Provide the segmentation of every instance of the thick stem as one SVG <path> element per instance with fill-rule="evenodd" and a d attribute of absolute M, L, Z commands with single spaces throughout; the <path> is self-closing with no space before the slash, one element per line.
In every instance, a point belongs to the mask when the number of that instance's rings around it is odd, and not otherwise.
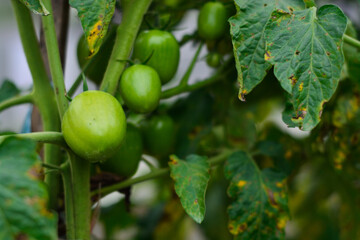
<path fill-rule="evenodd" d="M 135 0 L 131 1 L 128 1 L 124 10 L 124 14 L 121 23 L 118 28 L 114 47 L 109 61 L 107 69 L 104 75 L 102 83 L 99 89 L 113 94 L 114 94 L 116 90 L 120 77 L 126 65 L 126 61 L 118 61 L 121 60 L 125 60 L 129 58 L 132 49 L 139 29 L 142 22 L 143 17 L 151 3 L 152 0 Z"/>
<path fill-rule="evenodd" d="M 33 102 L 33 98 L 32 94 L 28 94 L 26 95 L 16 96 L 6 100 L 0 103 L 0 112 L 10 107 L 26 103 L 31 103 Z"/>
<path fill-rule="evenodd" d="M 50 12 L 50 15 L 42 17 L 42 21 L 45 39 L 46 47 L 47 50 L 50 69 L 51 74 L 55 90 L 55 93 L 59 112 L 61 119 L 68 106 L 68 102 L 65 96 L 66 93 L 62 68 L 59 50 L 55 28 L 54 20 L 52 13 L 53 13 L 52 8 L 51 0 L 43 0 L 43 3 L 48 11 Z"/>
<path fill-rule="evenodd" d="M 170 169 L 168 168 L 163 168 L 161 169 L 156 169 L 147 174 L 144 175 L 136 178 L 130 179 L 124 181 L 104 188 L 93 191 L 91 194 L 92 197 L 96 196 L 100 194 L 104 196 L 110 193 L 133 185 L 142 182 L 153 179 L 159 177 L 165 176 L 169 173 Z M 220 164 L 226 160 L 228 156 L 234 152 L 234 151 L 229 150 L 225 150 L 220 154 L 218 155 L 208 159 L 208 163 L 209 162 L 211 167 L 213 167 Z"/>
<path fill-rule="evenodd" d="M 60 123 L 54 93 L 49 81 L 41 54 L 30 12 L 22 3 L 17 0 L 12 0 L 12 3 L 14 10 L 23 47 L 27 61 L 33 80 L 34 87 L 32 95 L 34 104 L 39 108 L 43 125 L 44 131 L 60 131 Z M 49 191 L 49 207 L 56 210 L 58 204 L 59 178 L 57 174 L 47 174 L 45 177 L 45 181 L 51 191 Z M 60 165 L 61 159 L 60 148 L 57 146 L 45 144 L 44 151 L 44 162 L 49 164 Z"/>
<path fill-rule="evenodd" d="M 65 211 L 66 223 L 66 231 L 67 239 L 76 239 L 75 232 L 76 227 L 75 226 L 74 204 L 74 198 L 73 181 L 71 171 L 71 167 L 69 163 L 69 161 L 68 161 L 61 166 L 62 172 L 61 170 L 62 175 L 64 190 Z"/>
<path fill-rule="evenodd" d="M 29 139 L 39 142 L 44 143 L 49 143 L 59 145 L 65 147 L 67 146 L 65 141 L 64 140 L 62 133 L 58 132 L 36 132 L 32 133 L 16 134 L 0 136 L 0 141 L 4 140 L 6 138 L 11 137 L 15 137 Z M 50 164 L 56 165 L 57 164 L 49 163 Z"/>
<path fill-rule="evenodd" d="M 345 34 L 344 33 L 343 38 L 344 42 L 357 48 L 360 49 L 360 41 Z"/>
<path fill-rule="evenodd" d="M 72 182 L 73 188 L 73 194 L 74 206 L 73 204 L 75 227 L 75 239 L 90 240 L 91 214 L 90 184 L 90 162 L 86 160 L 80 158 L 74 155 L 71 155 Z"/>

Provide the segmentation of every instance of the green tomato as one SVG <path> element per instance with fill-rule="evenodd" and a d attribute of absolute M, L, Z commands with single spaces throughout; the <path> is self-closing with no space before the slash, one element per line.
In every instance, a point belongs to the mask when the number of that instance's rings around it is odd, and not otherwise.
<path fill-rule="evenodd" d="M 65 141 L 74 152 L 81 157 L 92 162 L 101 161 L 111 156 L 117 151 L 124 138 L 126 130 L 126 120 L 124 112 L 118 101 L 110 94 L 100 91 L 86 91 L 76 96 L 72 101 L 63 117 L 62 126 L 62 130 Z"/>
<path fill-rule="evenodd" d="M 209 53 L 206 58 L 206 63 L 207 61 L 208 66 L 215 68 L 219 67 L 221 63 L 221 55 L 219 53 L 213 52 L 214 53 Z"/>
<path fill-rule="evenodd" d="M 200 10 L 198 21 L 198 32 L 201 37 L 207 40 L 215 40 L 221 38 L 224 34 L 227 28 L 227 12 L 225 7 L 222 3 L 218 2 L 207 2 Z"/>
<path fill-rule="evenodd" d="M 150 153 L 154 155 L 163 156 L 169 153 L 172 149 L 175 138 L 175 125 L 173 120 L 170 116 L 166 115 L 153 115 L 144 125 L 144 139 L 146 148 Z"/>
<path fill-rule="evenodd" d="M 129 108 L 134 111 L 140 113 L 148 113 L 154 110 L 158 106 L 160 98 L 161 90 L 161 82 L 157 73 L 154 69 L 148 66 L 144 65 L 140 65 L 136 64 L 126 69 L 123 73 L 121 77 L 120 84 L 120 93 L 124 101 Z"/>
<path fill-rule="evenodd" d="M 118 151 L 110 158 L 106 161 L 100 165 L 100 168 L 105 171 L 113 173 L 120 176 L 128 178 L 135 174 L 139 164 L 143 150 L 142 136 L 140 130 L 134 126 L 128 123 L 126 134 L 124 141 Z"/>
<path fill-rule="evenodd" d="M 140 33 L 136 40 L 134 47 L 133 58 L 138 59 L 143 62 L 151 56 L 150 60 L 145 64 L 150 66 L 156 70 L 161 80 L 162 84 L 169 82 L 175 74 L 177 70 L 179 62 L 180 51 L 178 42 L 172 34 L 168 32 L 159 30 L 151 30 Z"/>
<path fill-rule="evenodd" d="M 110 31 L 109 34 L 103 43 L 98 52 L 93 58 L 92 62 L 85 72 L 84 71 L 85 76 L 98 85 L 101 83 L 103 77 L 107 67 L 107 64 L 111 55 L 115 40 L 116 31 Z M 77 49 L 77 56 L 79 65 L 82 70 L 85 65 L 90 59 L 88 58 L 90 54 L 84 33 L 80 38 L 78 42 Z"/>

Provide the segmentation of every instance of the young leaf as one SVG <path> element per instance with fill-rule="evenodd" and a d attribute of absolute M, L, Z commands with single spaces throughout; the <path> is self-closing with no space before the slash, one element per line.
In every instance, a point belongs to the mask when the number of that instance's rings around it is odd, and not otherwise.
<path fill-rule="evenodd" d="M 49 15 L 50 14 L 43 4 L 42 0 L 20 0 L 26 7 L 34 13 L 37 14 L 45 15 Z"/>
<path fill-rule="evenodd" d="M 0 235 L 0 239 L 57 239 L 57 220 L 54 214 L 53 214 L 46 209 L 47 201 L 48 197 L 46 187 L 40 178 L 41 162 L 36 154 L 36 146 L 34 142 L 25 139 L 21 140 L 14 138 L 6 138 L 0 145 Z"/>
<path fill-rule="evenodd" d="M 115 7 L 115 0 L 70 0 L 69 2 L 70 6 L 74 8 L 78 11 L 78 15 L 80 19 L 86 38 L 91 56 L 95 55 L 98 51 L 106 34 L 110 22 L 114 13 Z"/>
<path fill-rule="evenodd" d="M 342 50 L 342 37 L 346 28 L 347 18 L 338 7 L 331 5 L 325 5 L 316 12 L 316 8 L 314 7 L 304 10 L 287 12 L 280 10 L 274 11 L 271 18 L 266 25 L 265 33 L 266 44 L 267 50 L 265 56 L 266 60 L 275 65 L 274 70 L 275 75 L 280 82 L 282 87 L 291 95 L 295 112 L 293 116 L 292 121 L 301 125 L 303 130 L 311 130 L 319 123 L 324 103 L 330 99 L 337 87 L 344 61 Z"/>
<path fill-rule="evenodd" d="M 209 171 L 210 166 L 205 157 L 195 155 L 191 155 L 187 157 L 186 161 L 180 160 L 176 156 L 172 155 L 169 164 L 171 173 L 171 177 L 175 182 L 175 190 L 180 199 L 183 207 L 189 216 L 193 218 L 197 223 L 201 223 L 203 221 L 205 214 L 205 194 L 210 176 Z"/>
<path fill-rule="evenodd" d="M 268 169 L 260 170 L 253 159 L 246 152 L 240 151 L 230 156 L 225 167 L 225 177 L 231 181 L 228 190 L 228 195 L 234 200 L 227 210 L 230 218 L 229 226 L 230 232 L 236 237 L 233 239 L 253 240 L 283 239 L 285 226 L 288 218 L 288 213 L 285 177 L 281 173 Z"/>
<path fill-rule="evenodd" d="M 7 99 L 15 96 L 20 93 L 20 91 L 16 86 L 15 84 L 8 80 L 5 80 L 2 84 L 0 88 L 0 102 L 1 102 Z"/>
<path fill-rule="evenodd" d="M 230 32 L 232 36 L 232 40 L 237 69 L 238 71 L 238 80 L 240 85 L 239 96 L 241 100 L 244 100 L 244 95 L 248 94 L 251 90 L 263 80 L 271 66 L 264 58 L 265 50 L 265 45 L 264 32 L 266 24 L 272 13 L 275 9 L 282 9 L 287 12 L 289 9 L 296 10 L 303 9 L 305 6 L 303 0 L 276 0 L 272 1 L 264 0 L 259 0 L 255 1 L 251 0 L 236 0 L 235 4 L 238 10 L 236 15 L 229 19 L 230 25 Z"/>

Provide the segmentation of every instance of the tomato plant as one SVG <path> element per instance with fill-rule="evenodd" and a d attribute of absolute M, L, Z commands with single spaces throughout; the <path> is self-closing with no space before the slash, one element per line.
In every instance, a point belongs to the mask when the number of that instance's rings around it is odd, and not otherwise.
<path fill-rule="evenodd" d="M 150 66 L 155 69 L 158 73 L 163 84 L 164 84 L 170 81 L 176 72 L 178 67 L 180 53 L 179 48 L 178 42 L 171 33 L 165 31 L 155 30 L 143 31 L 145 32 L 140 33 L 136 40 L 134 47 L 133 58 L 138 59 L 141 61 L 145 61 L 149 58 L 148 62 L 146 64 Z"/>
<path fill-rule="evenodd" d="M 174 122 L 170 116 L 166 115 L 154 115 L 143 124 L 143 130 L 144 134 L 145 146 L 151 154 L 158 155 L 168 154 L 172 149 L 174 143 L 175 137 L 175 127 Z"/>
<path fill-rule="evenodd" d="M 135 174 L 139 164 L 143 150 L 143 142 L 141 133 L 139 129 L 131 124 L 128 124 L 127 126 L 125 138 L 123 142 L 120 147 L 113 156 L 100 165 L 101 169 L 105 171 L 113 173 L 126 178 L 130 177 Z"/>
<path fill-rule="evenodd" d="M 76 96 L 71 103 L 67 111 L 65 112 L 62 123 L 62 131 L 66 142 L 73 151 L 80 156 L 91 161 L 96 161 L 108 158 L 114 154 L 118 149 L 124 138 L 126 130 L 126 120 L 125 115 L 121 106 L 113 96 L 107 93 L 100 91 L 86 91 Z"/>
<path fill-rule="evenodd" d="M 358 38 L 360 22 L 356 17 L 360 2 L 353 0 L 335 0 L 342 8 L 324 1 L 298 0 L 187 1 L 183 0 L 59 0 L 13 0 L 0 2 L 1 9 L 7 10 L 7 4 L 12 3 L 14 17 L 8 13 L 0 15 L 2 35 L 0 51 L 6 62 L 1 64 L 0 109 L 0 239 L 119 239 L 191 239 L 240 239 L 245 240 L 360 239 L 359 168 L 360 116 L 360 42 Z M 27 84 L 25 74 L 29 68 L 32 84 Z M 23 49 L 27 67 L 17 54 Z M 18 30 L 22 46 L 12 33 Z M 77 54 L 80 67 L 71 57 Z M 67 21 L 77 14 L 79 21 Z M 87 85 L 86 78 L 97 83 Z M 15 125 L 18 121 L 25 122 L 21 127 Z M 82 35 L 80 42 L 74 36 Z M 24 108 L 11 108 L 20 105 Z"/>
<path fill-rule="evenodd" d="M 140 113 L 148 113 L 154 110 L 158 106 L 160 98 L 161 90 L 161 82 L 159 77 L 156 71 L 150 67 L 145 65 L 133 65 L 125 70 L 121 78 L 120 83 L 120 92 L 123 99 L 128 107 L 133 110 Z"/>
<path fill-rule="evenodd" d="M 200 10 L 198 21 L 198 29 L 199 35 L 203 38 L 207 40 L 215 40 L 220 38 L 224 35 L 227 25 L 227 14 L 225 6 L 219 2 L 207 2 Z"/>

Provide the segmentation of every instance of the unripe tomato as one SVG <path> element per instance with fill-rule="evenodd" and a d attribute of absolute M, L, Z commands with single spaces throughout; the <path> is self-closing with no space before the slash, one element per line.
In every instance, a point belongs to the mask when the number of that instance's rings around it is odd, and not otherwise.
<path fill-rule="evenodd" d="M 115 42 L 116 31 L 111 31 L 107 34 L 109 34 L 103 43 L 98 52 L 93 58 L 92 62 L 85 72 L 84 71 L 85 76 L 95 83 L 99 85 L 101 82 L 107 67 L 108 62 Z M 84 33 L 80 38 L 78 42 L 77 49 L 77 56 L 79 65 L 82 70 L 85 65 L 90 59 L 88 58 L 90 54 L 86 41 Z"/>
<path fill-rule="evenodd" d="M 206 58 L 206 63 L 207 61 L 208 66 L 215 68 L 219 67 L 221 62 L 221 55 L 219 53 L 213 52 L 214 53 L 209 53 Z"/>
<path fill-rule="evenodd" d="M 175 125 L 173 120 L 170 116 L 166 115 L 154 115 L 145 123 L 143 128 L 144 132 L 144 139 L 146 148 L 151 154 L 156 155 L 163 156 L 169 153 L 172 149 L 175 138 Z"/>
<path fill-rule="evenodd" d="M 63 117 L 62 126 L 62 130 L 65 141 L 74 152 L 81 157 L 92 162 L 101 161 L 113 155 L 120 146 L 120 145 L 124 138 L 126 130 L 126 120 L 124 112 L 118 101 L 110 94 L 100 91 L 86 91 L 76 96 L 72 101 Z"/>
<path fill-rule="evenodd" d="M 207 2 L 200 10 L 198 21 L 198 32 L 200 36 L 206 40 L 214 40 L 218 39 L 223 36 L 227 27 L 227 12 L 225 7 L 222 3 L 218 2 Z"/>
<path fill-rule="evenodd" d="M 100 165 L 100 168 L 105 171 L 113 173 L 126 178 L 130 177 L 135 174 L 138 167 L 139 161 L 140 161 L 143 150 L 142 136 L 140 130 L 134 126 L 130 124 L 128 124 L 125 138 L 118 151 L 110 158 Z"/>
<path fill-rule="evenodd" d="M 135 42 L 133 56 L 134 59 L 138 59 L 143 62 L 150 56 L 151 56 L 150 60 L 145 64 L 150 66 L 156 70 L 161 80 L 162 84 L 164 84 L 171 80 L 175 74 L 177 70 L 179 62 L 180 51 L 178 42 L 172 34 L 168 32 L 159 30 L 151 30 L 140 33 Z"/>
<path fill-rule="evenodd" d="M 159 77 L 156 71 L 152 68 L 148 66 L 136 64 L 126 69 L 123 73 L 120 82 L 120 93 L 124 101 L 129 108 L 136 112 L 143 113 L 148 113 L 154 110 L 158 106 L 160 98 L 161 90 L 161 82 Z"/>

